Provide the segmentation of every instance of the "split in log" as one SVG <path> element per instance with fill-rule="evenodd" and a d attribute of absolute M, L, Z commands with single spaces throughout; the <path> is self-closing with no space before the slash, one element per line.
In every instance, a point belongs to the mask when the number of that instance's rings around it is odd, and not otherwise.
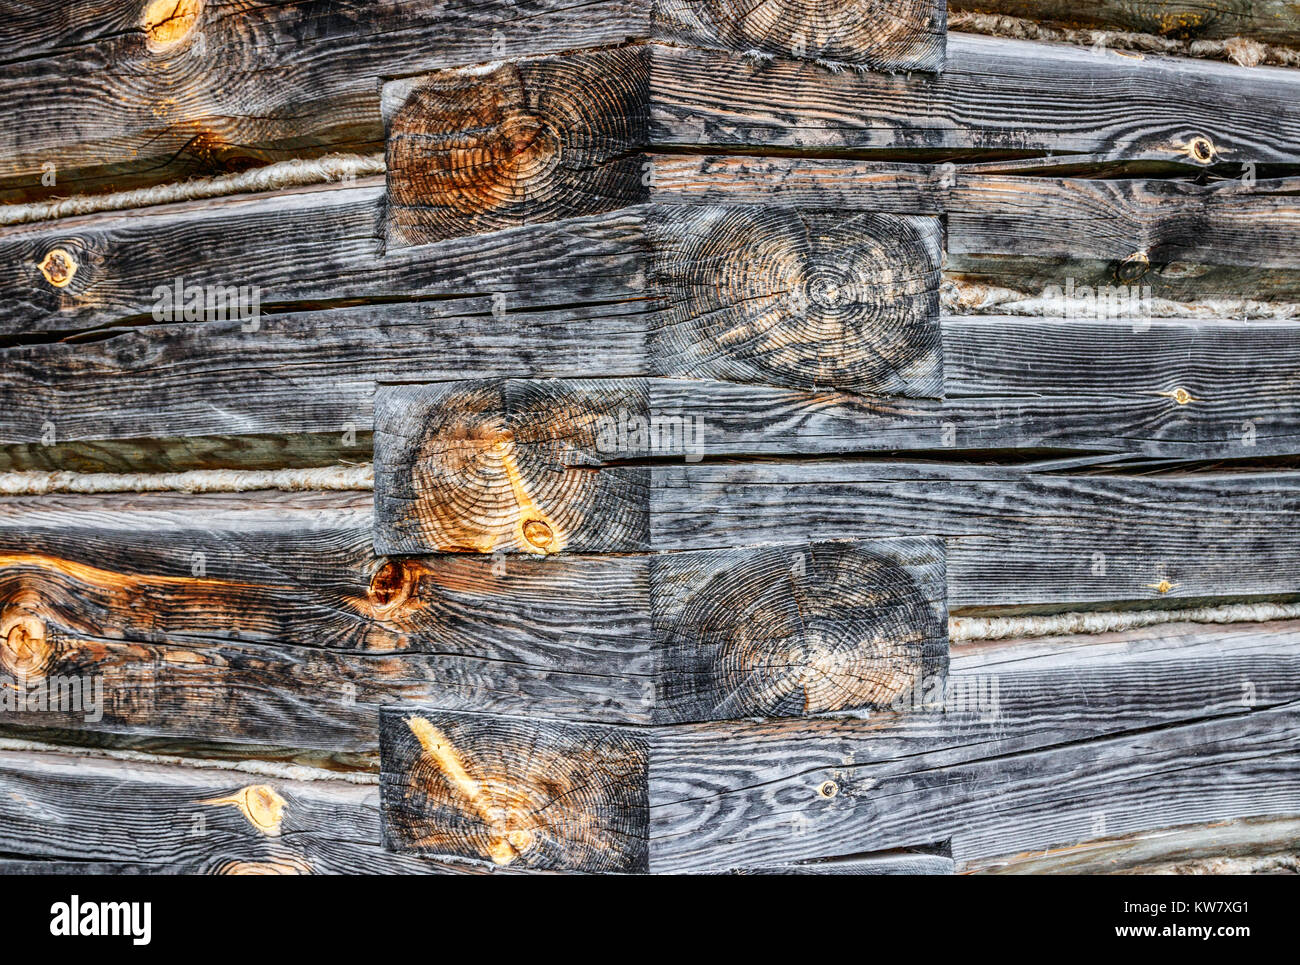
<path fill-rule="evenodd" d="M 630 730 L 595 725 L 523 720 L 471 714 L 404 712 L 384 711 L 380 727 L 385 846 L 387 850 L 490 861 L 503 866 L 518 863 L 530 869 L 593 872 L 647 871 L 647 752 L 645 739 Z"/>

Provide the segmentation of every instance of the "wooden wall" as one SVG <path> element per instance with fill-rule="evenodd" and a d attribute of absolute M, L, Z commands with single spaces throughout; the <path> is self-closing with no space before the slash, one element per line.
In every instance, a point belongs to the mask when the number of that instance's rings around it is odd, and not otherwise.
<path fill-rule="evenodd" d="M 246 5 L 229 0 L 21 4 L 0 22 L 0 91 L 14 108 L 0 136 L 0 629 L 0 673 L 9 691 L 100 700 L 0 707 L 0 871 L 191 873 L 548 872 L 924 873 L 1278 869 L 1295 865 L 1300 624 L 1275 616 L 1300 598 L 1300 203 L 1300 71 L 949 31 L 941 2 L 641 0 Z M 1140 17 L 1127 5 L 1093 4 L 1087 27 L 1294 44 L 1295 13 L 1275 4 L 1188 6 L 1162 0 Z M 340 153 L 385 156 L 385 174 L 188 199 L 168 186 Z M 1068 636 L 1052 615 L 1223 609 L 1237 614 Z M 1042 617 L 1038 633 L 998 641 L 952 639 L 950 617 Z M 1030 0 L 952 8 L 1078 26 L 1063 6 Z M 255 294 L 257 311 L 233 316 L 186 304 L 216 287 Z M 33 207 L 68 195 L 99 200 L 53 219 Z"/>

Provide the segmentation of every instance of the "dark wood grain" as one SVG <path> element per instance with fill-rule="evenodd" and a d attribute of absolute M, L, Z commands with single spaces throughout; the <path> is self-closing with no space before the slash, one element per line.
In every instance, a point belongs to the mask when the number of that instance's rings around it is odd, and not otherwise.
<path fill-rule="evenodd" d="M 647 730 L 649 813 L 648 870 L 677 872 L 780 868 L 824 861 L 852 863 L 868 853 L 948 841 L 957 864 L 1023 851 L 1041 851 L 1168 826 L 1172 814 L 1188 824 L 1293 812 L 1300 790 L 1289 759 L 1298 723 L 1294 705 L 1300 687 L 1292 626 L 1277 624 L 1212 630 L 1168 627 L 1122 636 L 1062 641 L 1017 641 L 964 648 L 955 655 L 947 692 L 918 693 L 920 713 L 662 727 Z M 499 718 L 472 722 L 503 737 L 488 746 L 552 742 L 549 721 L 513 721 L 502 727 Z M 492 818 L 505 820 L 507 793 L 528 781 L 489 781 L 489 766 L 472 781 L 502 799 Z M 456 815 L 423 804 L 417 811 L 426 824 L 446 832 L 463 820 L 464 798 Z M 409 772 L 404 757 L 383 769 Z M 437 847 L 427 852 L 448 859 L 458 852 Z M 475 858 L 487 860 L 490 849 L 480 841 Z M 491 831 L 490 821 L 469 820 L 470 825 Z"/>
<path fill-rule="evenodd" d="M 918 686 L 933 686 L 942 680 L 947 665 L 947 625 L 942 542 L 930 539 L 903 539 L 876 543 L 850 542 L 787 547 L 780 550 L 669 554 L 651 559 L 652 602 L 657 652 L 655 722 L 745 717 L 801 716 L 834 711 L 888 707 Z"/>
<path fill-rule="evenodd" d="M 1149 158 L 1199 168 L 1215 164 L 1296 163 L 1300 116 L 1296 95 L 1300 81 L 1289 71 L 1262 71 L 1216 63 L 1159 58 L 1137 59 L 1106 51 L 952 34 L 944 73 L 933 77 L 830 71 L 823 67 L 785 59 L 757 60 L 718 52 L 675 47 L 654 47 L 651 69 L 651 142 L 659 146 L 815 151 L 978 153 L 987 155 L 1062 152 L 1091 154 L 1096 160 Z"/>
<path fill-rule="evenodd" d="M 853 212 L 809 212 L 773 206 L 760 209 L 702 204 L 655 212 L 647 229 L 653 254 L 651 287 L 670 303 L 656 325 L 650 368 L 657 374 L 808 388 L 823 387 L 870 394 L 930 397 L 942 394 L 938 287 L 941 262 L 941 229 L 937 218 Z"/>
<path fill-rule="evenodd" d="M 19 869 L 24 873 L 246 874 L 250 875 L 463 873 L 471 868 L 387 853 L 381 846 L 380 787 L 337 780 L 302 780 L 269 778 L 239 771 L 93 757 L 70 752 L 0 750 L 0 851 L 32 861 Z"/>

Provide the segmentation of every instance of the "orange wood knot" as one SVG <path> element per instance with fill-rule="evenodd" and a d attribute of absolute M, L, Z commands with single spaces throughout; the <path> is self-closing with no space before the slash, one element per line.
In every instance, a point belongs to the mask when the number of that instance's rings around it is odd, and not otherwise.
<path fill-rule="evenodd" d="M 818 794 L 823 797 L 828 798 L 834 798 L 838 793 L 838 785 L 833 781 L 826 781 L 821 784 L 818 789 Z"/>
<path fill-rule="evenodd" d="M 62 248 L 56 248 L 49 251 L 44 257 L 38 266 L 47 282 L 57 288 L 64 288 L 71 282 L 77 271 L 78 267 L 77 262 L 70 252 Z"/>
<path fill-rule="evenodd" d="M 1185 405 L 1200 400 L 1183 387 L 1179 387 L 1174 390 L 1169 392 L 1161 392 L 1157 394 L 1163 397 L 1169 398 L 1179 405 Z"/>
<path fill-rule="evenodd" d="M 419 564 L 409 560 L 387 560 L 372 576 L 369 587 L 369 596 L 372 604 L 377 611 L 382 614 L 395 610 L 410 599 L 419 581 Z"/>
<path fill-rule="evenodd" d="M 270 785 L 261 784 L 247 786 L 228 796 L 203 800 L 197 803 L 213 806 L 233 806 L 239 809 L 249 822 L 266 836 L 275 837 L 280 835 L 283 816 L 287 802 Z"/>
<path fill-rule="evenodd" d="M 525 522 L 523 529 L 524 536 L 528 543 L 541 549 L 549 547 L 554 541 L 554 534 L 552 528 L 545 522 L 534 518 Z"/>
<path fill-rule="evenodd" d="M 144 11 L 142 23 L 146 36 L 146 44 L 149 50 L 159 52 L 175 47 L 189 36 L 197 24 L 203 5 L 202 0 L 152 0 Z"/>
<path fill-rule="evenodd" d="M 45 674 L 54 656 L 54 649 L 48 638 L 45 622 L 29 609 L 20 605 L 15 605 L 6 609 L 0 620 L 0 666 L 9 674 L 21 677 L 38 677 Z"/>
<path fill-rule="evenodd" d="M 1163 579 L 1159 582 L 1154 584 L 1148 584 L 1147 587 L 1153 589 L 1162 594 L 1166 593 L 1178 585 L 1178 584 L 1170 582 L 1168 579 Z"/>

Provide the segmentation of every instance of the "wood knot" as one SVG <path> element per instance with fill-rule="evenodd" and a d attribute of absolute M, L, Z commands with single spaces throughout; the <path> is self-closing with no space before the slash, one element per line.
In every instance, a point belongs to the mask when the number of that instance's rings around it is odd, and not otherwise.
<path fill-rule="evenodd" d="M 402 559 L 385 561 L 372 576 L 369 586 L 369 599 L 377 614 L 381 616 L 400 607 L 410 599 L 419 581 L 421 566 L 415 561 Z"/>
<path fill-rule="evenodd" d="M 78 264 L 74 256 L 64 248 L 56 248 L 49 251 L 38 265 L 39 269 L 48 283 L 57 288 L 64 288 L 71 282 L 78 269 Z"/>
<path fill-rule="evenodd" d="M 152 0 L 145 9 L 142 20 L 142 25 L 145 31 L 147 48 L 153 52 L 161 52 L 174 48 L 189 36 L 196 26 L 203 7 L 202 0 Z"/>
<path fill-rule="evenodd" d="M 0 619 L 0 666 L 10 675 L 23 678 L 41 677 L 47 673 L 54 659 L 55 650 L 48 636 L 45 621 L 28 606 L 22 603 L 15 603 L 5 609 Z"/>
<path fill-rule="evenodd" d="M 287 802 L 270 785 L 261 784 L 247 786 L 228 796 L 204 800 L 198 803 L 213 806 L 235 806 L 255 828 L 267 836 L 275 837 L 280 835 L 283 816 Z"/>
<path fill-rule="evenodd" d="M 1189 404 L 1196 401 L 1202 401 L 1190 393 L 1186 388 L 1179 387 L 1171 391 L 1156 393 L 1160 396 L 1172 399 L 1177 404 L 1181 406 Z"/>
<path fill-rule="evenodd" d="M 1137 281 L 1147 273 L 1150 268 L 1149 257 L 1147 251 L 1137 251 L 1123 259 L 1118 266 L 1116 273 L 1118 280 L 1127 283 Z"/>
<path fill-rule="evenodd" d="M 523 528 L 524 537 L 529 544 L 543 550 L 549 547 L 554 541 L 554 534 L 550 526 L 543 521 L 534 519 L 526 522 Z"/>
<path fill-rule="evenodd" d="M 1185 150 L 1189 157 L 1201 164 L 1208 164 L 1214 160 L 1217 152 L 1211 140 L 1207 137 L 1198 135 L 1188 142 Z"/>

